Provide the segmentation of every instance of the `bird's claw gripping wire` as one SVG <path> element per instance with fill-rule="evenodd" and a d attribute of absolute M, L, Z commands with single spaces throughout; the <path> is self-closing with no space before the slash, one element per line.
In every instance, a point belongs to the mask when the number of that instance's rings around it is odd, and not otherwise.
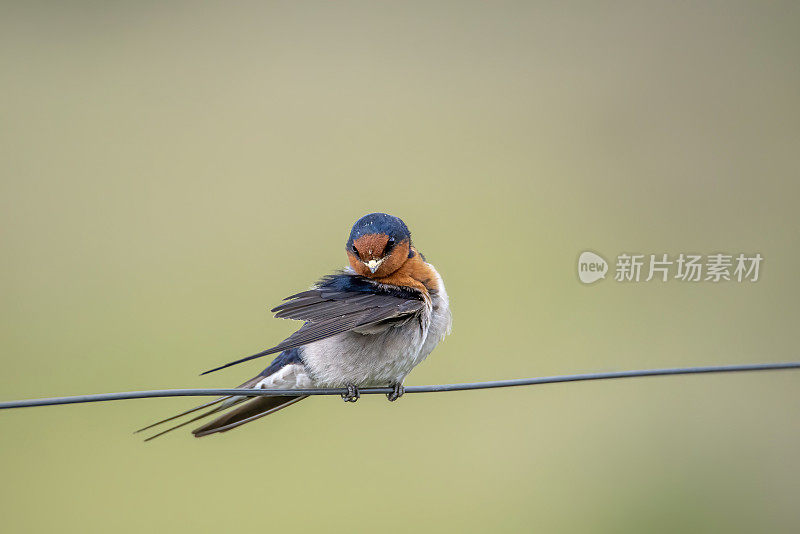
<path fill-rule="evenodd" d="M 346 402 L 356 402 L 360 398 L 360 394 L 358 388 L 353 385 L 347 385 L 347 393 L 341 395 L 342 399 Z"/>
<path fill-rule="evenodd" d="M 400 398 L 405 393 L 405 389 L 402 383 L 397 383 L 392 385 L 393 392 L 387 394 L 387 399 L 391 402 L 393 402 Z"/>

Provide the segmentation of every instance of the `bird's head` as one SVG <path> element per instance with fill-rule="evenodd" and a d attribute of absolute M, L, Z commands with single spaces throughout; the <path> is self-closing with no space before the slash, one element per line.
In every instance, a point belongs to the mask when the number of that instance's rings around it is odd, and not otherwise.
<path fill-rule="evenodd" d="M 346 244 L 346 248 L 351 267 L 357 274 L 372 278 L 380 278 L 388 276 L 397 270 L 407 259 L 413 255 L 411 251 L 411 238 L 409 230 L 401 219 L 384 213 L 372 213 L 362 217 L 354 224 Z"/>

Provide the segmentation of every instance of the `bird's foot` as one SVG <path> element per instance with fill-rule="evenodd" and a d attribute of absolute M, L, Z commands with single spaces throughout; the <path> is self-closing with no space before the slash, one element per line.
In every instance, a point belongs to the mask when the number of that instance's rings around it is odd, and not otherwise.
<path fill-rule="evenodd" d="M 346 402 L 356 402 L 360 398 L 360 394 L 358 388 L 353 385 L 347 385 L 347 393 L 341 395 L 343 400 Z"/>
<path fill-rule="evenodd" d="M 401 383 L 397 383 L 392 385 L 393 391 L 387 394 L 387 399 L 391 402 L 393 402 L 400 398 L 405 392 L 404 387 Z"/>

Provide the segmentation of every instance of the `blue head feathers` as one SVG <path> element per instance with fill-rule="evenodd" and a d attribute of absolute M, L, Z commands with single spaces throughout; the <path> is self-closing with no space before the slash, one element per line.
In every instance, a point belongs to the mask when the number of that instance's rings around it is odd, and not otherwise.
<path fill-rule="evenodd" d="M 365 235 L 376 234 L 382 234 L 394 239 L 395 242 L 399 243 L 405 240 L 410 240 L 411 235 L 406 225 L 400 218 L 383 213 L 371 213 L 360 218 L 353 226 L 346 245 L 349 250 L 352 246 L 354 241 L 360 237 Z"/>

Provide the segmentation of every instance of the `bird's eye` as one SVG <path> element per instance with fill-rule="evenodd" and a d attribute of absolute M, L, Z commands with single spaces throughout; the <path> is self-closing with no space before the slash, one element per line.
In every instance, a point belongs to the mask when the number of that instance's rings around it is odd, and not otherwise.
<path fill-rule="evenodd" d="M 352 245 L 351 248 L 352 252 L 357 255 L 359 255 L 359 252 L 356 246 L 357 245 Z"/>
<path fill-rule="evenodd" d="M 386 245 L 384 249 L 384 254 L 388 253 L 391 250 L 395 244 L 395 239 L 393 238 L 389 238 Z"/>

